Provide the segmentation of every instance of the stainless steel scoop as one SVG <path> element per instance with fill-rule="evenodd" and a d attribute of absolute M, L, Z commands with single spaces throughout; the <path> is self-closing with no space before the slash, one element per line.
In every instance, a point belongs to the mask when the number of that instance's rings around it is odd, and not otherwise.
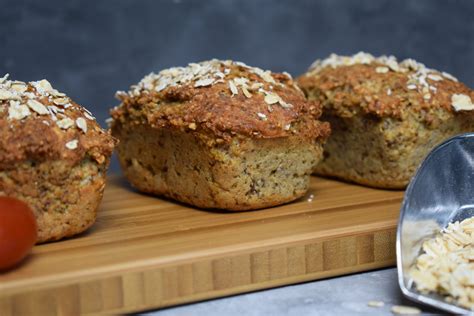
<path fill-rule="evenodd" d="M 474 133 L 468 133 L 451 138 L 434 149 L 426 158 L 419 168 L 415 176 L 411 181 L 406 191 L 401 210 L 397 234 L 397 264 L 399 285 L 404 295 L 410 299 L 456 314 L 474 314 L 473 312 L 461 307 L 444 301 L 442 297 L 437 295 L 424 295 L 417 291 L 408 273 L 415 260 L 420 253 L 423 242 L 432 237 L 451 222 L 474 216 Z"/>

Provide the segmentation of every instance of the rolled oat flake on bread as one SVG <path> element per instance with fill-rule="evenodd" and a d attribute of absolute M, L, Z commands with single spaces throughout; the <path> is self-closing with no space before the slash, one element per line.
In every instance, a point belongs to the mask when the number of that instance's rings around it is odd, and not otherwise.
<path fill-rule="evenodd" d="M 0 195 L 12 196 L 27 202 L 34 211 L 38 226 L 38 242 L 52 241 L 77 234 L 85 230 L 94 223 L 98 206 L 101 200 L 105 182 L 105 174 L 115 142 L 112 136 L 101 128 L 87 110 L 74 102 L 64 94 L 54 89 L 47 80 L 28 82 L 10 80 L 6 74 L 0 80 Z"/>
<path fill-rule="evenodd" d="M 419 164 L 432 148 L 446 139 L 457 134 L 474 131 L 474 92 L 451 75 L 428 68 L 412 59 L 407 59 L 400 62 L 393 56 L 376 57 L 362 52 L 352 56 L 339 56 L 334 54 L 325 59 L 314 62 L 307 72 L 298 78 L 299 85 L 309 99 L 321 102 L 324 108 L 322 119 L 330 122 L 332 131 L 331 136 L 325 146 L 323 160 L 315 169 L 316 174 L 329 176 L 370 186 L 385 188 L 404 188 L 409 182 Z"/>
<path fill-rule="evenodd" d="M 142 191 L 171 198 L 197 207 L 233 210 L 245 210 L 262 208 L 289 202 L 303 196 L 308 189 L 310 174 L 322 155 L 322 146 L 329 133 L 329 124 L 320 122 L 321 107 L 318 102 L 308 102 L 289 75 L 274 73 L 229 60 L 214 60 L 172 68 L 148 75 L 126 92 L 116 93 L 122 103 L 111 111 L 111 126 L 113 135 L 119 139 L 118 154 L 123 171 L 133 186 Z"/>

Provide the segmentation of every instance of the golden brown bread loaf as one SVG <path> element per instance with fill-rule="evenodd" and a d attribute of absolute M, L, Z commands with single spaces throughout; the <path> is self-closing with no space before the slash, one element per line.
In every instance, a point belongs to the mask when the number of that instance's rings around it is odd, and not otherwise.
<path fill-rule="evenodd" d="M 251 67 L 239 62 L 212 60 L 206 62 L 191 64 L 186 67 L 166 69 L 157 74 L 150 74 L 128 92 L 117 92 L 122 104 L 111 111 L 112 119 L 111 126 L 113 135 L 121 141 L 117 149 L 122 169 L 132 185 L 144 192 L 161 195 L 203 208 L 214 208 L 232 210 L 247 210 L 273 206 L 294 200 L 304 195 L 308 188 L 310 174 L 322 155 L 322 145 L 329 132 L 329 125 L 317 120 L 322 112 L 318 102 L 308 102 L 288 74 L 277 74 Z"/>
<path fill-rule="evenodd" d="M 38 242 L 56 240 L 82 232 L 94 223 L 98 206 L 100 202 L 105 184 L 106 171 L 114 145 L 114 140 L 108 133 L 101 129 L 89 112 L 55 89 L 45 80 L 27 83 L 8 80 L 7 74 L 0 81 L 0 194 L 18 198 L 28 203 L 35 213 L 38 226 Z"/>
<path fill-rule="evenodd" d="M 332 130 L 331 136 L 325 146 L 325 152 L 323 160 L 315 170 L 317 174 L 330 176 L 371 186 L 386 188 L 405 188 L 421 161 L 433 147 L 451 136 L 465 132 L 474 131 L 474 92 L 448 74 L 427 68 L 410 58 L 399 63 L 393 56 L 376 58 L 367 53 L 359 53 L 353 56 L 343 56 L 331 55 L 328 59 L 316 61 L 306 73 L 298 79 L 299 84 L 309 99 L 320 101 L 324 107 L 322 119 L 330 122 Z"/>

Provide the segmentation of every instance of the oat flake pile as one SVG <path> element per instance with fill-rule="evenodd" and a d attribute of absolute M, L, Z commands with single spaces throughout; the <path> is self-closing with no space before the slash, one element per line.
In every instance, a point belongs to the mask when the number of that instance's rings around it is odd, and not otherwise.
<path fill-rule="evenodd" d="M 461 222 L 450 223 L 438 236 L 425 242 L 422 247 L 423 252 L 417 259 L 416 263 L 411 272 L 411 275 L 416 284 L 417 289 L 423 293 L 436 292 L 445 296 L 445 301 L 456 303 L 464 307 L 474 310 L 474 216 Z"/>

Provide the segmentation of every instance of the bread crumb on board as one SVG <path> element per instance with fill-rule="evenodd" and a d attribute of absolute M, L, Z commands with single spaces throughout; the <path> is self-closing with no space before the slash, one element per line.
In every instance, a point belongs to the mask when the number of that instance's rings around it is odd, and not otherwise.
<path fill-rule="evenodd" d="M 391 308 L 391 312 L 394 314 L 399 315 L 417 315 L 421 313 L 421 310 L 415 307 L 406 306 L 400 305 L 396 305 Z"/>
<path fill-rule="evenodd" d="M 370 307 L 381 307 L 385 306 L 385 303 L 383 301 L 379 301 L 373 300 L 371 301 L 370 301 L 366 304 Z"/>

